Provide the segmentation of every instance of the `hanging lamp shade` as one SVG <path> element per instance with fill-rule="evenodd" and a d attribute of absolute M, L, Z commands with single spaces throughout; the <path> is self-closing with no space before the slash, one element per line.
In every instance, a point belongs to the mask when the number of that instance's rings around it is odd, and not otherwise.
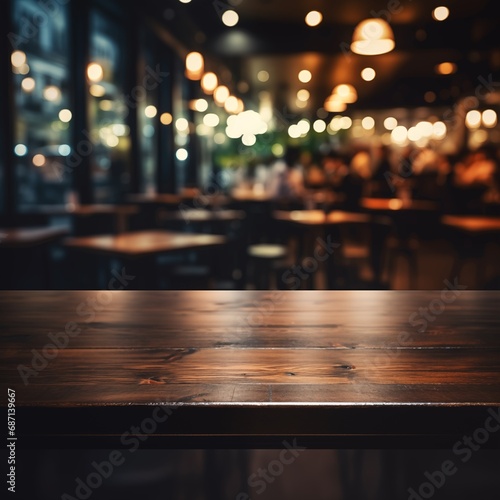
<path fill-rule="evenodd" d="M 380 18 L 371 18 L 363 21 L 358 24 L 354 31 L 352 42 L 350 47 L 353 53 L 363 55 L 380 55 L 392 51 L 395 46 L 394 34 L 389 24 L 384 20 Z"/>

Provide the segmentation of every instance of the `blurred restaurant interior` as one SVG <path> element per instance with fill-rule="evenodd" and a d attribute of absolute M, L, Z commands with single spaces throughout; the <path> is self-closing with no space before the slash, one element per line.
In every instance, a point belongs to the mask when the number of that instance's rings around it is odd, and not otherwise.
<path fill-rule="evenodd" d="M 439 289 L 445 279 L 456 279 L 473 289 L 499 289 L 500 180 L 499 157 L 500 52 L 497 5 L 493 0 L 470 2 L 423 0 L 326 2 L 235 0 L 208 2 L 184 0 L 105 1 L 13 0 L 4 4 L 2 22 L 9 51 L 2 51 L 0 189 L 0 246 L 3 289 L 106 289 L 118 268 L 135 277 L 126 284 L 133 289 Z"/>
<path fill-rule="evenodd" d="M 308 0 L 9 0 L 2 2 L 0 68 L 0 290 L 436 290 L 500 290 L 500 23 L 497 0 Z M 275 458 L 275 450 L 163 450 L 143 449 L 91 498 L 232 499 L 384 499 L 408 498 L 407 486 L 422 481 L 422 471 L 438 467 L 450 455 L 438 450 L 307 450 L 302 461 L 271 487 L 239 490 L 247 475 Z M 74 478 L 93 460 L 109 457 L 109 450 L 70 450 L 26 452 L 18 462 L 33 474 L 22 479 L 31 499 L 53 499 L 76 488 Z M 135 341 L 153 357 L 167 341 L 184 348 L 183 330 L 172 334 L 175 325 L 197 331 L 185 310 L 163 338 L 154 325 L 149 333 L 133 340 L 126 310 L 108 339 L 106 328 L 75 345 L 117 343 L 109 358 L 126 366 L 125 347 Z M 440 498 L 487 497 L 499 487 L 498 450 L 482 450 Z M 64 364 L 40 377 L 30 393 L 38 405 L 49 392 L 61 398 L 63 409 L 73 400 L 70 349 Z M 147 356 L 114 381 L 124 393 L 131 387 L 160 394 L 162 380 L 151 376 L 157 366 Z M 274 326 L 283 348 L 307 343 L 310 323 L 328 330 L 330 319 L 302 311 L 303 329 L 287 345 L 281 338 L 295 315 Z M 96 369 L 79 388 L 111 402 L 113 386 L 88 387 L 102 375 L 99 359 L 106 365 L 105 349 L 97 348 L 87 357 Z M 358 398 L 355 365 L 336 363 L 331 386 L 342 380 Z M 22 351 L 14 341 L 40 338 L 20 328 L 7 334 L 6 356 Z M 321 338 L 328 347 L 311 349 L 314 355 L 346 356 L 328 331 Z M 241 334 L 236 346 L 255 347 L 262 341 L 275 354 L 274 338 Z M 159 362 L 167 380 L 174 362 L 197 350 L 190 347 Z M 493 318 L 485 313 L 477 329 L 493 328 L 473 345 L 498 337 Z M 269 400 L 274 403 L 271 384 L 278 363 L 272 358 L 255 380 L 271 378 Z M 217 350 L 227 347 L 215 323 L 205 327 Z M 452 317 L 421 350 L 442 346 L 437 334 L 460 323 Z M 445 374 L 432 381 L 431 397 L 439 397 Z M 296 373 L 289 369 L 275 377 L 289 385 Z M 477 398 L 498 394 L 492 381 Z M 27 310 L 27 324 L 33 326 L 39 317 Z M 447 398 L 460 398 L 467 381 Z M 495 369 L 481 366 L 487 379 Z M 244 364 L 233 369 L 237 381 Z M 396 377 L 389 366 L 382 376 Z M 252 353 L 240 357 L 249 364 Z M 467 348 L 451 353 L 459 357 Z"/>

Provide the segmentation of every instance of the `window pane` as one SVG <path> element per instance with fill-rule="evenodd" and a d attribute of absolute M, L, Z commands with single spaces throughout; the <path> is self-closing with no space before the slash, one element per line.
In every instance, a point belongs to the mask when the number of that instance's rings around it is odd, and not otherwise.
<path fill-rule="evenodd" d="M 66 200 L 70 185 L 70 178 L 65 173 L 66 160 L 71 153 L 69 142 L 72 113 L 69 108 L 68 83 L 68 37 L 67 6 L 59 4 L 49 15 L 38 2 L 29 0 L 15 0 L 13 12 L 14 35 L 10 39 L 15 48 L 12 54 L 12 70 L 14 74 L 16 119 L 14 152 L 16 156 L 16 171 L 18 195 L 18 203 L 22 205 L 62 203 Z"/>
<path fill-rule="evenodd" d="M 127 192 L 130 179 L 128 156 L 130 149 L 130 131 L 126 124 L 126 117 L 128 112 L 127 101 L 123 86 L 125 76 L 124 35 L 119 23 L 94 10 L 91 15 L 90 61 L 87 72 L 89 85 L 89 121 L 91 128 L 91 136 L 95 146 L 91 160 L 92 178 L 96 202 L 117 202 Z"/>
<path fill-rule="evenodd" d="M 158 132 L 158 126 L 160 118 L 157 107 L 158 97 L 158 88 L 161 82 L 156 79 L 157 60 L 155 59 L 153 47 L 155 40 L 146 33 L 142 33 L 142 53 L 141 62 L 142 82 L 147 82 L 141 86 L 144 88 L 144 99 L 139 100 L 138 105 L 138 123 L 141 146 L 142 178 L 141 192 L 154 193 L 156 184 L 156 172 L 158 160 L 157 150 Z M 155 75 L 154 79 L 151 75 Z"/>

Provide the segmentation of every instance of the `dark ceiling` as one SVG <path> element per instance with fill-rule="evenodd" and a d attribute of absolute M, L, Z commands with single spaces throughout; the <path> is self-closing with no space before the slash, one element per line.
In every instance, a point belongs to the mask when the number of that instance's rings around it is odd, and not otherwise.
<path fill-rule="evenodd" d="M 432 105 L 448 106 L 461 96 L 473 92 L 480 76 L 487 78 L 490 73 L 498 80 L 500 76 L 500 2 L 496 0 L 391 0 L 381 1 L 359 0 L 340 1 L 322 0 L 192 0 L 188 5 L 175 0 L 150 0 L 155 17 L 190 50 L 200 50 L 207 58 L 209 67 L 219 72 L 221 63 L 230 69 L 232 82 L 227 71 L 225 80 L 235 92 L 239 81 L 248 82 L 250 89 L 245 97 L 250 98 L 265 89 L 270 92 L 276 106 L 286 106 L 293 112 L 300 111 L 294 107 L 296 92 L 305 86 L 311 93 L 312 99 L 304 112 L 315 112 L 337 83 L 351 83 L 358 89 L 359 101 L 351 107 L 362 109 L 429 106 L 423 96 L 430 91 L 437 95 Z M 396 46 L 395 51 L 379 56 L 361 56 L 347 52 L 356 24 L 367 17 L 386 17 L 394 31 Z M 228 29 L 221 21 L 221 12 L 230 8 L 239 13 L 240 20 L 237 26 Z M 316 28 L 307 27 L 303 19 L 309 10 L 318 10 L 324 14 L 324 21 Z M 436 74 L 435 66 L 445 60 L 457 64 L 457 73 L 445 76 Z M 432 10 L 440 4 L 450 8 L 450 17 L 441 23 L 432 18 Z M 364 82 L 359 74 L 366 65 L 374 68 L 378 76 L 371 82 Z M 304 85 L 298 81 L 297 74 L 302 69 L 309 69 L 313 75 L 312 81 Z M 270 73 L 269 82 L 263 83 L 257 79 L 257 73 L 264 69 Z"/>

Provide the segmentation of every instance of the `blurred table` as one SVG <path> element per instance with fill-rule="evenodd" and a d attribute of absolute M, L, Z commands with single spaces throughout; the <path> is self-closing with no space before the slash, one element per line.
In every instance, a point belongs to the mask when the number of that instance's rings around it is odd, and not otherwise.
<path fill-rule="evenodd" d="M 392 241 L 389 237 L 389 232 L 381 232 L 377 243 L 380 253 L 377 259 L 381 259 L 379 266 L 379 273 L 381 277 L 384 265 L 383 261 L 388 260 L 389 276 L 389 285 L 395 275 L 397 257 L 402 256 L 408 260 L 408 288 L 413 289 L 418 289 L 418 258 L 416 250 L 421 240 L 432 239 L 440 236 L 439 213 L 440 207 L 438 203 L 431 201 L 414 199 L 386 198 L 362 198 L 360 202 L 361 208 L 370 214 L 380 214 L 390 218 L 392 222 Z M 388 259 L 384 259 L 384 253 L 388 254 Z"/>
<path fill-rule="evenodd" d="M 131 273 L 139 277 L 139 280 L 133 283 L 134 287 L 144 286 L 150 288 L 155 285 L 156 267 L 154 259 L 158 255 L 184 251 L 194 251 L 222 246 L 227 242 L 226 237 L 214 235 L 181 233 L 163 230 L 130 232 L 116 235 L 108 235 L 73 238 L 68 239 L 63 243 L 67 248 L 84 252 L 125 260 Z"/>
<path fill-rule="evenodd" d="M 130 194 L 127 198 L 130 202 L 134 203 L 143 204 L 159 204 L 174 205 L 178 205 L 182 203 L 183 199 L 180 195 L 174 194 L 156 194 L 152 195 L 144 194 Z"/>
<path fill-rule="evenodd" d="M 276 220 L 307 226 L 323 226 L 343 224 L 369 223 L 372 219 L 368 214 L 340 211 L 340 210 L 327 213 L 320 210 L 296 210 L 294 211 L 274 211 L 273 215 Z"/>
<path fill-rule="evenodd" d="M 396 211 L 436 211 L 439 209 L 439 205 L 435 202 L 423 200 L 414 200 L 412 199 L 404 200 L 397 198 L 362 198 L 360 202 L 361 207 L 368 210 L 373 211 L 391 212 Z"/>
<path fill-rule="evenodd" d="M 250 188 L 237 188 L 232 191 L 230 195 L 232 199 L 238 202 L 257 203 L 268 203 L 272 201 L 273 197 L 268 193 L 263 190 L 257 190 Z"/>
<path fill-rule="evenodd" d="M 495 233 L 500 232 L 500 217 L 474 216 L 462 216 L 446 215 L 441 218 L 441 222 L 445 226 L 471 234 Z"/>
<path fill-rule="evenodd" d="M 0 332 L 3 337 L 0 367 L 2 392 L 17 388 L 16 429 L 19 447 L 126 449 L 144 424 L 148 437 L 140 446 L 150 448 L 200 448 L 281 447 L 285 439 L 306 447 L 369 448 L 424 448 L 451 449 L 457 441 L 486 425 L 500 419 L 500 318 L 498 311 L 500 292 L 446 291 L 399 292 L 299 291 L 282 293 L 218 291 L 206 292 L 8 292 L 0 295 Z M 49 341 L 47 332 L 56 332 L 67 343 L 47 365 L 23 372 L 28 384 L 20 378 L 19 365 L 32 368 L 33 350 L 42 353 Z M 428 321 L 417 311 L 430 304 L 443 304 L 439 315 Z M 481 446 L 500 449 L 500 432 L 492 432 Z M 419 318 L 412 327 L 408 319 L 415 313 Z M 122 440 L 128 430 L 129 441 Z"/>
<path fill-rule="evenodd" d="M 177 194 L 161 193 L 159 194 L 132 194 L 127 197 L 130 202 L 145 205 L 155 205 L 162 206 L 179 207 L 187 203 L 194 205 L 194 208 L 200 208 L 222 206 L 228 204 L 228 198 L 222 194 L 217 194 L 213 195 L 200 193 L 191 193 Z"/>
<path fill-rule="evenodd" d="M 499 241 L 500 233 L 500 217 L 476 216 L 464 216 L 446 215 L 441 218 L 441 222 L 446 232 L 445 233 L 452 246 L 455 256 L 452 268 L 450 272 L 450 278 L 453 279 L 458 276 L 466 260 L 471 259 L 476 262 L 476 281 L 475 286 L 480 287 L 484 286 L 485 276 L 485 253 L 487 245 L 490 243 Z"/>
<path fill-rule="evenodd" d="M 246 216 L 245 212 L 241 210 L 217 210 L 195 209 L 188 209 L 180 211 L 163 213 L 162 218 L 163 220 L 172 221 L 181 221 L 186 223 L 195 222 L 212 222 L 223 221 L 227 222 L 244 220 Z"/>
<path fill-rule="evenodd" d="M 99 221 L 95 222 L 97 217 L 106 216 L 111 216 L 114 220 L 113 226 L 114 231 L 118 233 L 125 232 L 128 228 L 128 218 L 139 213 L 139 207 L 132 205 L 96 204 L 67 204 L 63 205 L 40 205 L 32 207 L 23 207 L 22 212 L 26 214 L 46 215 L 50 217 L 55 217 L 70 216 L 76 219 L 75 226 L 75 230 L 76 234 L 88 234 L 93 230 L 99 234 Z"/>
<path fill-rule="evenodd" d="M 67 247 L 95 253 L 106 254 L 116 257 L 131 259 L 140 258 L 145 256 L 184 250 L 196 249 L 206 247 L 223 245 L 226 241 L 223 236 L 179 233 L 161 230 L 143 231 L 126 233 L 118 235 L 108 235 L 67 239 L 64 244 Z"/>
<path fill-rule="evenodd" d="M 314 254 L 317 239 L 321 237 L 325 240 L 331 239 L 340 246 L 339 251 L 343 256 L 345 262 L 354 254 L 360 255 L 370 262 L 374 276 L 374 280 L 379 280 L 380 273 L 374 259 L 379 260 L 379 248 L 372 244 L 370 249 L 368 243 L 364 245 L 347 244 L 341 233 L 340 228 L 344 226 L 378 224 L 383 223 L 387 225 L 391 222 L 383 220 L 380 216 L 375 218 L 370 214 L 337 210 L 326 213 L 320 210 L 296 210 L 294 211 L 273 211 L 273 217 L 277 221 L 291 225 L 303 230 L 299 235 L 298 261 Z M 335 265 L 335 256 L 333 255 L 327 260 L 325 270 L 328 283 L 328 288 L 332 289 L 338 287 L 337 278 L 345 266 L 341 265 Z M 376 237 L 376 233 L 372 226 L 371 231 Z"/>

